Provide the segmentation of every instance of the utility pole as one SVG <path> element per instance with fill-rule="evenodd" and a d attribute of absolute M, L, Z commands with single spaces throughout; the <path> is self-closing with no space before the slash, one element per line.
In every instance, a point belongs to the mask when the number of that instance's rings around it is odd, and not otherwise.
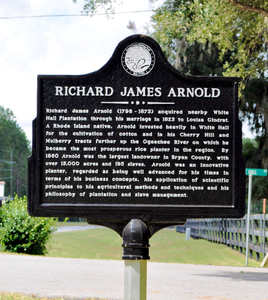
<path fill-rule="evenodd" d="M 12 199 L 13 193 L 13 163 L 16 163 L 14 162 L 13 161 L 13 151 L 9 150 L 2 149 L 0 148 L 1 151 L 10 153 L 10 161 L 7 161 L 5 162 L 10 163 L 10 196 Z"/>
<path fill-rule="evenodd" d="M 10 181 L 10 195 L 12 199 L 13 196 L 13 189 L 12 185 L 13 177 L 13 151 L 11 151 L 11 155 L 10 168 L 10 178 L 11 176 Z"/>

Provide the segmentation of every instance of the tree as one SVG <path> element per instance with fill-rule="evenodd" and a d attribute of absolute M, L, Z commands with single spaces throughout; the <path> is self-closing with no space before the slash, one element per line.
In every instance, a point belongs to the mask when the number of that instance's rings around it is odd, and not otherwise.
<path fill-rule="evenodd" d="M 267 69 L 267 57 L 266 53 L 268 45 L 268 2 L 260 0 L 167 0 L 163 4 L 157 11 L 154 19 L 155 23 L 155 29 L 160 32 L 165 28 L 169 27 L 169 35 L 161 37 L 161 44 L 165 45 L 175 39 L 179 38 L 193 44 L 197 42 L 204 45 L 208 42 L 215 44 L 219 50 L 220 58 L 224 62 L 225 76 L 236 76 L 242 79 L 241 87 L 244 88 L 245 80 L 249 78 L 258 78 L 263 75 Z M 114 12 L 115 3 L 121 1 L 111 0 L 84 0 L 84 12 L 88 14 L 92 15 L 100 9 L 105 9 L 107 13 Z M 232 60 L 226 62 L 224 58 L 231 50 L 232 54 Z"/>
<path fill-rule="evenodd" d="M 193 75 L 213 75 L 236 76 L 240 78 L 240 110 L 243 114 L 243 118 L 248 119 L 251 130 L 260 137 L 258 151 L 261 156 L 262 166 L 268 169 L 268 107 L 267 103 L 268 91 L 267 71 L 268 61 L 267 53 L 268 43 L 268 1 L 254 0 L 167 0 L 155 12 L 153 19 L 154 28 L 153 37 L 159 42 L 171 64 L 181 71 Z M 91 15 L 104 8 L 107 13 L 114 12 L 114 7 L 116 0 L 85 0 L 84 12 Z"/>
<path fill-rule="evenodd" d="M 224 71 L 224 61 L 230 61 L 231 52 L 229 51 L 225 54 L 224 59 L 220 61 L 220 52 L 214 43 L 207 41 L 201 43 L 197 41 L 191 42 L 188 41 L 189 29 L 187 26 L 190 21 L 194 16 L 190 8 L 189 1 L 181 0 L 174 1 L 170 0 L 166 0 L 163 4 L 155 13 L 152 18 L 154 30 L 152 37 L 159 42 L 169 62 L 177 69 L 184 73 L 192 75 L 214 76 L 218 75 L 222 76 Z"/>
<path fill-rule="evenodd" d="M 244 81 L 248 78 L 259 78 L 267 69 L 267 61 L 266 54 L 268 43 L 268 32 L 267 27 L 268 7 L 267 3 L 261 4 L 265 1 L 254 1 L 242 0 L 238 1 L 230 0 L 205 0 L 207 1 L 199 0 L 193 1 L 189 8 L 191 15 L 191 19 L 186 22 L 188 33 L 187 39 L 191 42 L 196 42 L 204 43 L 208 41 L 214 43 L 220 51 L 220 56 L 221 60 L 228 51 L 232 51 L 232 62 L 226 62 L 224 66 L 226 70 L 224 74 L 227 76 L 235 76 L 239 77 L 243 80 L 241 87 L 244 88 Z"/>
<path fill-rule="evenodd" d="M 47 253 L 48 243 L 51 237 L 52 233 L 56 231 L 54 218 L 37 217 L 39 218 L 30 217 L 27 211 L 27 197 L 19 198 L 16 194 L 13 200 L 4 204 L 0 209 L 0 250 L 5 251 L 29 254 L 38 255 L 43 255 Z"/>
<path fill-rule="evenodd" d="M 87 14 L 92 15 L 101 9 L 103 9 L 106 11 L 107 15 L 112 14 L 115 12 L 114 7 L 116 3 L 121 1 L 113 0 L 84 0 L 85 4 L 84 3 L 83 11 Z M 73 0 L 74 3 L 78 2 L 76 1 L 78 0 Z M 123 3 L 123 0 L 122 1 Z"/>
<path fill-rule="evenodd" d="M 27 139 L 25 134 L 19 126 L 13 113 L 10 109 L 4 109 L 4 107 L 0 106 L 0 138 L 1 142 L 0 147 L 0 180 L 6 182 L 5 189 L 5 195 L 8 196 L 8 195 L 13 196 L 14 191 L 20 196 L 27 194 L 27 159 L 31 153 L 30 148 L 30 143 Z M 12 186 L 12 192 L 11 189 L 11 184 Z"/>
<path fill-rule="evenodd" d="M 218 59 L 218 64 L 221 68 L 216 70 L 221 71 L 223 76 L 236 76 L 241 79 L 240 86 L 240 110 L 243 114 L 243 118 L 248 120 L 251 130 L 259 136 L 259 147 L 258 152 L 261 156 L 261 160 L 263 168 L 268 168 L 268 122 L 267 89 L 268 85 L 267 76 L 267 57 L 266 53 L 268 46 L 268 4 L 260 1 L 207 0 L 191 0 L 193 1 L 179 0 L 171 1 L 167 0 L 156 12 L 153 18 L 155 31 L 154 34 L 160 44 L 164 45 L 164 49 L 168 48 L 173 50 L 168 53 L 176 53 L 176 60 L 180 62 L 176 67 L 181 68 L 180 60 L 190 61 L 189 57 L 198 57 L 198 59 L 203 65 L 207 65 L 206 60 L 201 59 L 205 57 L 202 53 L 198 54 L 196 51 L 194 55 L 189 51 L 194 45 L 198 45 L 204 49 L 208 49 L 207 53 L 212 53 L 211 48 L 217 54 L 214 60 L 212 55 L 208 58 L 215 63 Z M 221 75 L 212 69 L 204 75 Z M 199 75 L 192 72 L 191 75 Z"/>
<path fill-rule="evenodd" d="M 242 149 L 243 155 L 246 161 L 246 168 L 262 168 L 261 156 L 259 152 L 259 138 L 252 140 L 248 138 L 244 139 L 243 140 L 243 145 Z M 268 181 L 267 177 L 258 176 L 254 176 L 254 178 L 252 182 L 252 192 L 253 210 L 257 213 L 262 213 L 262 199 L 267 197 L 268 191 Z M 248 180 L 247 183 L 248 185 Z"/>

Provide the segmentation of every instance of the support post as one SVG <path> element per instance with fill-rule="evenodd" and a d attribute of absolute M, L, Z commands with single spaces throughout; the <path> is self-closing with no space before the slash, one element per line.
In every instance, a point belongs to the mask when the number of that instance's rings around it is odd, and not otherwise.
<path fill-rule="evenodd" d="M 260 230 L 260 238 L 261 248 L 261 252 L 263 255 L 264 258 L 265 254 L 264 250 L 265 236 L 265 221 L 266 205 L 266 199 L 263 199 L 263 214 L 261 215 Z"/>
<path fill-rule="evenodd" d="M 264 217 L 263 226 L 263 256 L 265 256 L 266 251 L 265 253 L 266 237 L 266 199 L 263 199 L 263 213 Z"/>
<path fill-rule="evenodd" d="M 130 260 L 125 260 L 124 263 L 124 300 L 146 300 L 147 292 L 147 260 L 140 260 L 136 261 Z"/>
<path fill-rule="evenodd" d="M 249 236 L 250 218 L 251 203 L 252 185 L 252 176 L 250 173 L 249 178 L 248 196 L 248 204 L 247 219 L 247 223 L 246 240 L 246 264 L 244 265 L 248 266 L 248 261 L 249 243 Z"/>
<path fill-rule="evenodd" d="M 263 248 L 263 252 L 265 256 L 266 250 L 265 248 L 266 244 L 266 212 L 264 215 L 264 237 Z"/>
<path fill-rule="evenodd" d="M 122 234 L 123 240 L 123 255 L 122 259 L 126 260 L 125 261 L 124 270 L 124 300 L 146 300 L 147 296 L 147 260 L 150 260 L 149 253 L 149 231 L 145 223 L 138 219 L 132 219 L 127 225 L 124 229 Z"/>
<path fill-rule="evenodd" d="M 4 181 L 0 181 L 0 208 L 2 206 L 2 202 L 4 197 L 4 192 L 5 182 Z"/>
<path fill-rule="evenodd" d="M 11 155 L 10 170 L 10 196 L 12 200 L 13 198 L 13 185 L 12 187 L 13 179 L 13 151 L 11 151 Z"/>

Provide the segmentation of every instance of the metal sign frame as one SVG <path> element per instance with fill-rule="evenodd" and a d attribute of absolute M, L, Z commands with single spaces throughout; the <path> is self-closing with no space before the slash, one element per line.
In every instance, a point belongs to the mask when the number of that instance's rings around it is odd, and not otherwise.
<path fill-rule="evenodd" d="M 245 208 L 245 167 L 242 155 L 242 126 L 238 116 L 238 99 L 237 78 L 187 76 L 174 69 L 167 61 L 159 45 L 150 37 L 135 35 L 127 38 L 119 44 L 110 60 L 98 71 L 90 74 L 74 76 L 70 75 L 38 75 L 38 102 L 37 117 L 33 122 L 33 139 L 32 154 L 29 159 L 28 208 L 29 214 L 34 216 L 77 217 L 87 218 L 90 223 L 107 225 L 120 228 L 118 232 L 132 219 L 139 219 L 158 228 L 177 223 L 187 218 L 232 217 L 243 217 Z M 96 147 L 95 158 L 91 159 L 88 168 L 83 167 L 80 172 L 102 172 L 106 168 L 94 167 L 94 162 L 106 164 L 108 172 L 125 173 L 109 176 L 109 184 L 114 183 L 113 188 L 121 187 L 110 180 L 115 176 L 122 181 L 131 176 L 141 182 L 144 190 L 148 185 L 174 190 L 160 191 L 154 199 L 152 190 L 135 192 L 135 184 L 121 185 L 126 189 L 130 185 L 131 198 L 127 199 L 123 193 L 112 199 L 108 193 L 101 194 L 97 184 L 92 185 L 93 193 L 101 196 L 82 198 L 90 192 L 86 188 L 85 175 L 74 174 L 76 161 L 87 162 L 81 159 L 83 153 L 81 149 L 95 147 L 101 133 L 107 137 L 102 139 L 102 143 L 107 143 L 105 150 L 113 149 L 118 157 L 113 157 L 113 152 L 107 153 L 108 158 L 102 158 L 100 148 Z M 140 158 L 134 164 L 141 166 L 141 174 L 133 175 L 135 167 L 119 168 L 108 164 L 123 161 L 129 166 L 131 156 L 124 156 L 118 149 L 125 150 L 128 148 L 139 150 L 138 146 L 148 152 L 163 151 L 152 156 L 142 156 L 142 152 L 130 152 Z M 190 145 L 195 141 L 202 144 L 199 148 L 193 145 L 187 148 L 182 145 L 173 145 L 175 137 L 168 137 L 167 131 L 182 136 L 181 140 Z M 180 168 L 184 172 L 188 172 L 183 183 L 165 184 L 155 182 L 156 178 L 160 180 L 177 180 Z M 129 124 L 128 136 L 121 137 L 115 129 L 120 124 L 129 117 Z M 201 182 L 205 188 L 197 191 L 178 192 L 173 189 L 193 188 L 195 180 Z M 95 126 L 95 137 L 81 139 L 81 135 L 91 134 L 87 128 Z M 73 198 L 67 180 L 69 174 L 76 192 Z M 179 160 L 176 168 L 174 160 L 178 157 L 188 159 L 182 168 Z M 147 183 L 144 175 L 150 168 L 152 182 Z M 157 168 L 152 169 L 153 162 L 149 157 L 159 157 Z M 95 110 L 104 113 L 94 118 L 91 113 Z M 196 168 L 190 168 L 190 159 L 195 159 Z M 200 168 L 206 159 L 210 160 L 207 168 Z M 77 140 L 95 145 L 85 144 L 78 148 Z M 119 111 L 126 112 L 131 109 L 132 114 L 118 115 Z M 148 137 L 135 137 L 142 132 L 147 132 Z M 139 55 L 143 56 L 136 65 L 132 63 Z M 85 119 L 85 112 L 91 122 L 76 121 Z M 138 128 L 147 128 L 148 123 L 153 129 L 145 131 Z M 73 129 L 81 123 L 85 129 Z M 159 131 L 160 138 L 150 137 Z M 116 139 L 110 136 L 112 131 L 117 133 Z M 216 110 L 227 115 L 214 115 Z M 144 146 L 144 140 L 154 144 Z M 147 61 L 141 68 L 137 68 L 143 61 Z M 132 143 L 133 139 L 138 145 L 135 149 Z M 221 184 L 218 178 L 229 183 Z M 73 180 L 83 180 L 80 185 Z M 116 148 L 110 148 L 112 140 Z M 53 178 L 60 182 L 48 182 Z M 205 147 L 203 140 L 211 145 Z M 149 117 L 150 109 L 155 112 Z M 94 177 L 102 178 L 100 173 Z M 63 198 L 64 189 L 68 191 Z M 195 153 L 188 155 L 187 150 Z M 137 116 L 138 112 L 147 112 Z M 208 185 L 208 181 L 217 183 Z M 155 123 L 159 118 L 159 126 Z M 171 175 L 156 175 L 162 173 Z M 191 132 L 198 132 L 195 136 Z M 122 143 L 126 140 L 127 146 Z M 167 115 L 161 114 L 163 110 Z M 81 192 L 77 190 L 81 186 Z"/>

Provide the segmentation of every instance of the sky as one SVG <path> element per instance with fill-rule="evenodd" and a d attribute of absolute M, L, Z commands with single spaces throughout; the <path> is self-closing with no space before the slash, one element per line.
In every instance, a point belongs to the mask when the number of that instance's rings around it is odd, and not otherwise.
<path fill-rule="evenodd" d="M 11 109 L 16 117 L 17 122 L 26 134 L 27 138 L 31 141 L 32 137 L 32 121 L 36 116 L 37 94 L 37 75 L 52 75 L 56 74 L 65 75 L 77 75 L 90 73 L 99 69 L 109 60 L 119 42 L 134 32 L 126 28 L 130 21 L 134 21 L 137 27 L 137 33 L 146 33 L 145 27 L 150 22 L 149 2 L 145 0 L 124 0 L 125 4 L 117 8 L 117 12 L 129 12 L 146 11 L 148 12 L 116 14 L 112 20 L 101 14 L 93 17 L 80 16 L 83 8 L 84 0 L 78 0 L 75 5 L 72 0 L 18 0 L 15 5 L 13 1 L 1 0 L 0 11 L 0 106 Z M 16 18 L 3 19 L 3 17 L 53 15 L 72 15 L 78 16 L 58 17 Z"/>
<path fill-rule="evenodd" d="M 152 13 L 148 12 L 152 7 L 147 0 L 124 0 L 124 4 L 117 7 L 115 16 L 109 19 L 104 15 L 97 15 L 93 17 L 81 16 L 84 0 L 78 0 L 75 5 L 72 0 L 19 0 L 15 2 L 8 0 L 1 0 L 0 11 L 0 105 L 13 111 L 19 125 L 26 134 L 27 138 L 31 141 L 32 137 L 32 121 L 36 116 L 37 94 L 37 75 L 78 75 L 90 73 L 99 69 L 109 60 L 119 42 L 134 33 L 126 27 L 130 21 L 135 22 L 137 28 L 135 32 L 145 34 Z M 20 18 L 5 18 L 3 17 L 34 16 L 43 16 L 45 15 L 78 15 L 76 16 Z M 243 129 L 247 136 L 252 137 L 245 125 Z"/>

